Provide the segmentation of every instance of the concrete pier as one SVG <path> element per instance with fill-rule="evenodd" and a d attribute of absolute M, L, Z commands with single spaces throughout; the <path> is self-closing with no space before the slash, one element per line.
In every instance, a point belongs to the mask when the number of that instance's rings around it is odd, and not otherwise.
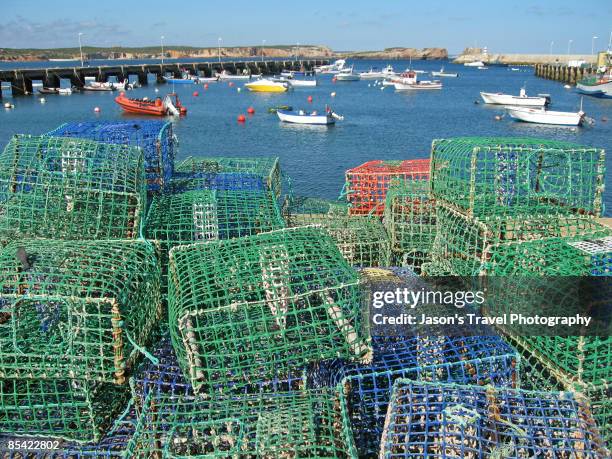
<path fill-rule="evenodd" d="M 234 74 L 242 74 L 245 70 L 252 74 L 275 74 L 285 70 L 299 70 L 303 68 L 310 70 L 316 66 L 329 64 L 329 59 L 311 59 L 309 60 L 273 60 L 263 61 L 259 60 L 243 61 L 218 62 L 174 63 L 141 64 L 108 66 L 51 68 L 6 70 L 0 71 L 0 82 L 6 82 L 10 83 L 13 96 L 18 96 L 33 93 L 32 84 L 34 80 L 42 81 L 45 86 L 58 87 L 61 79 L 69 79 L 72 86 L 79 88 L 84 86 L 85 77 L 94 77 L 96 81 L 105 82 L 111 77 L 122 80 L 132 75 L 136 77 L 141 85 L 147 84 L 149 74 L 154 74 L 158 83 L 164 83 L 163 76 L 169 74 L 180 78 L 183 68 L 193 74 L 209 77 L 224 70 Z"/>
<path fill-rule="evenodd" d="M 597 69 L 590 67 L 568 67 L 567 65 L 559 64 L 535 64 L 535 75 L 543 78 L 557 81 L 573 85 L 585 77 L 595 75 Z"/>

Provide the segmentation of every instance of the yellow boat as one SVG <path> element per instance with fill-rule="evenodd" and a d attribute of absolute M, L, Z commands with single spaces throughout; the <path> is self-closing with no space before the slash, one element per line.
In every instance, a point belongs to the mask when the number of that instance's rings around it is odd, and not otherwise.
<path fill-rule="evenodd" d="M 266 79 L 261 79 L 244 85 L 249 90 L 255 92 L 286 92 L 289 86 L 287 82 L 279 82 Z"/>

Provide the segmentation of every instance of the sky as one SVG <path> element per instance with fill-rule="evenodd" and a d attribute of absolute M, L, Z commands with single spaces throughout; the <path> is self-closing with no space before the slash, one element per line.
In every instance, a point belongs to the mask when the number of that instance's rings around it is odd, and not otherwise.
<path fill-rule="evenodd" d="M 487 46 L 490 52 L 549 53 L 551 44 L 554 53 L 565 54 L 571 39 L 571 53 L 591 53 L 592 36 L 597 36 L 595 48 L 606 49 L 612 29 L 612 0 L 606 0 L 432 0 L 428 1 L 392 0 L 324 0 L 295 1 L 241 0 L 227 1 L 117 0 L 90 2 L 82 0 L 0 0 L 0 48 L 41 48 L 78 46 L 78 33 L 82 31 L 82 44 L 100 46 L 157 46 L 163 34 L 165 45 L 217 46 L 219 36 L 224 46 L 260 46 L 265 39 L 266 45 L 299 43 L 326 45 L 337 51 L 358 50 L 375 50 L 391 47 L 445 47 L 454 55 L 467 46 Z"/>

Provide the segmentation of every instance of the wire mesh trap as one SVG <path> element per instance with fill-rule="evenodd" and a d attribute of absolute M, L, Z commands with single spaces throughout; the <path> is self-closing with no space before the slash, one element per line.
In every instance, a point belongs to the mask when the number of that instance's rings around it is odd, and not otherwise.
<path fill-rule="evenodd" d="M 156 191 L 163 190 L 172 177 L 174 164 L 176 145 L 171 122 L 134 120 L 136 121 L 97 121 L 64 123 L 57 128 L 47 133 L 46 136 L 89 139 L 99 142 L 132 146 L 141 148 L 144 154 L 145 172 L 149 191 Z"/>
<path fill-rule="evenodd" d="M 281 196 L 282 180 L 281 172 L 278 158 L 274 157 L 244 158 L 222 157 L 189 157 L 176 165 L 171 186 L 171 192 L 175 193 L 187 191 L 207 189 L 235 191 L 271 191 L 277 199 Z"/>
<path fill-rule="evenodd" d="M 500 458 L 552 457 L 559 458 L 602 458 L 605 453 L 591 417 L 571 393 L 535 392 L 506 388 L 486 387 L 420 382 L 401 379 L 395 382 L 386 417 L 381 443 L 380 457 L 477 458 L 483 457 Z"/>
<path fill-rule="evenodd" d="M 64 439 L 68 441 L 83 443 L 99 441 L 112 425 L 115 419 L 127 406 L 130 396 L 129 387 L 103 383 L 92 383 L 84 380 L 47 378 L 35 379 L 2 377 L 0 381 L 0 432 L 16 436 L 39 436 Z"/>
<path fill-rule="evenodd" d="M 136 148 L 77 139 L 45 137 L 14 136 L 0 156 L 0 234 L 3 239 L 19 239 L 25 237 L 52 237 L 58 239 L 135 238 L 139 233 L 146 195 L 142 158 L 142 153 Z"/>
<path fill-rule="evenodd" d="M 260 458 L 299 457 L 338 458 L 346 457 L 349 447 L 343 434 L 342 425 L 333 391 L 328 390 L 306 391 L 270 394 L 246 395 L 224 399 L 205 400 L 197 397 L 175 396 L 164 394 L 149 397 L 139 420 L 136 434 L 129 448 L 132 458 L 152 457 L 173 458 L 225 457 Z"/>
<path fill-rule="evenodd" d="M 170 253 L 169 320 L 172 339 L 180 364 L 197 392 L 209 390 L 215 385 L 230 387 L 275 375 L 278 368 L 289 370 L 319 359 L 339 357 L 366 361 L 371 355 L 361 315 L 361 298 L 358 275 L 345 261 L 332 240 L 321 228 L 303 227 L 275 231 L 248 237 L 175 247 Z"/>
<path fill-rule="evenodd" d="M 480 385 L 489 384 L 511 386 L 515 382 L 518 364 L 516 354 L 507 354 L 452 362 L 423 364 L 424 365 L 387 370 L 355 372 L 344 377 L 336 387 L 339 396 L 344 421 L 350 428 L 359 457 L 376 457 L 380 448 L 380 441 L 388 405 L 394 381 L 401 378 L 408 378 L 413 380 L 451 382 Z"/>
<path fill-rule="evenodd" d="M 604 186 L 605 153 L 603 149 L 582 146 L 565 142 L 524 138 L 500 138 L 467 137 L 462 138 L 435 140 L 432 145 L 431 164 L 433 197 L 455 206 L 471 216 L 532 214 L 541 213 L 572 213 L 599 216 L 602 209 L 602 194 Z"/>
<path fill-rule="evenodd" d="M 313 224 L 322 226 L 335 241 L 339 249 L 349 264 L 359 267 L 368 267 L 389 266 L 390 250 L 389 239 L 385 230 L 379 219 L 375 217 L 348 214 L 348 208 L 346 204 L 314 198 L 306 198 L 298 197 L 291 200 L 282 210 L 289 227 L 293 227 Z"/>
<path fill-rule="evenodd" d="M 141 346 L 145 345 L 160 313 L 159 272 L 156 249 L 149 243 L 134 240 L 66 241 L 33 239 L 14 242 L 0 250 L 0 378 L 76 378 L 122 384 L 136 359 Z"/>
<path fill-rule="evenodd" d="M 349 213 L 357 215 L 383 215 L 387 190 L 393 180 L 410 181 L 428 181 L 430 176 L 430 159 L 414 159 L 412 160 L 388 161 L 378 160 L 370 161 L 346 171 L 346 181 L 345 188 L 347 198 L 350 204 Z"/>
<path fill-rule="evenodd" d="M 429 187 L 429 181 L 423 180 L 415 181 L 409 181 L 393 182 L 387 193 L 383 221 L 390 239 L 392 252 L 398 264 L 419 269 L 422 264 L 431 260 L 431 253 L 437 229 L 436 224 L 436 218 L 435 201 L 430 198 Z"/>

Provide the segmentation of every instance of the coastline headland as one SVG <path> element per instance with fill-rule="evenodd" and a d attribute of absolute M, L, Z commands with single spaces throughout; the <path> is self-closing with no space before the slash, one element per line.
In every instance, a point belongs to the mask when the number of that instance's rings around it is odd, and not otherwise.
<path fill-rule="evenodd" d="M 481 48 L 466 48 L 460 55 L 453 60 L 454 63 L 463 64 L 468 62 L 481 61 L 486 64 L 530 65 L 541 64 L 566 64 L 572 61 L 583 61 L 589 64 L 596 62 L 598 56 L 592 55 L 574 54 L 570 55 L 566 54 L 531 54 L 509 53 L 491 53 Z"/>

